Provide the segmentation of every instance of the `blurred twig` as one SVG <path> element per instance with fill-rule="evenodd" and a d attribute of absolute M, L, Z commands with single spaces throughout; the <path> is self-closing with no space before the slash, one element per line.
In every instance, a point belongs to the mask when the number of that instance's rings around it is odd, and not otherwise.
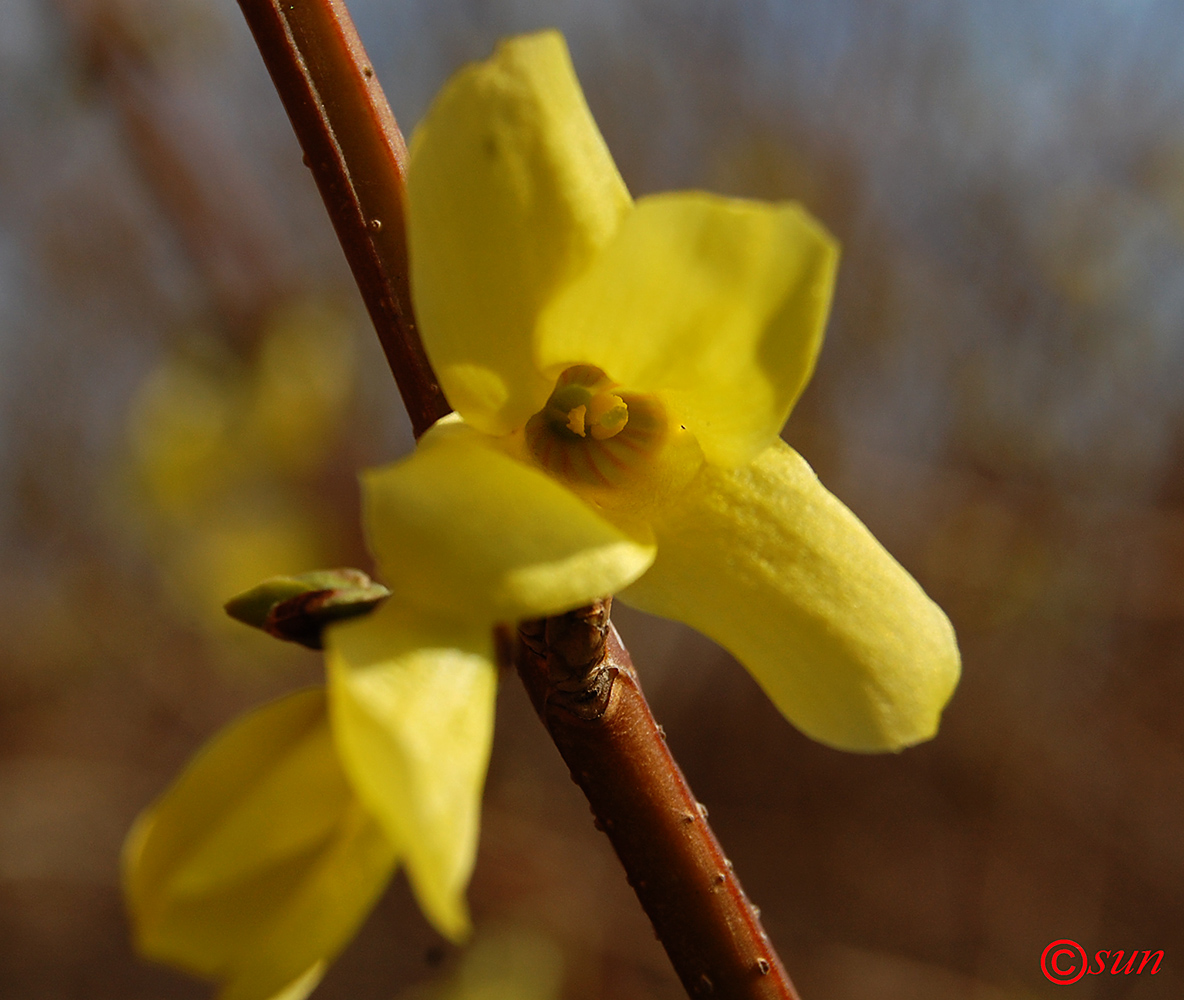
<path fill-rule="evenodd" d="M 144 40 L 117 5 L 106 1 L 60 0 L 60 7 L 91 72 L 107 92 L 118 112 L 134 162 L 213 297 L 215 308 L 233 340 L 246 349 L 254 342 L 266 316 L 296 289 L 300 279 L 277 219 L 270 213 L 264 193 L 221 136 L 186 103 L 180 90 L 157 65 Z"/>

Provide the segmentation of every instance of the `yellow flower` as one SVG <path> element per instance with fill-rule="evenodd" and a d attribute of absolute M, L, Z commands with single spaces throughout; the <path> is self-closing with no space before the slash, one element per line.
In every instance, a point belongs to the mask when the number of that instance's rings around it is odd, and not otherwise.
<path fill-rule="evenodd" d="M 506 41 L 490 61 L 465 68 L 444 89 L 411 143 L 408 203 L 412 287 L 425 347 L 456 413 L 429 430 L 412 457 L 364 476 L 368 539 L 393 596 L 378 611 L 327 632 L 328 711 L 313 692 L 264 708 L 219 738 L 133 831 L 128 850 L 128 890 L 144 950 L 223 980 L 233 1000 L 302 996 L 350 933 L 398 859 L 430 921 L 454 939 L 468 931 L 464 892 L 473 863 L 496 696 L 493 626 L 564 612 L 613 592 L 637 607 L 688 622 L 734 653 L 791 721 L 814 739 L 853 751 L 895 750 L 931 737 L 960 672 L 955 636 L 944 614 L 777 435 L 814 367 L 838 256 L 831 238 L 801 208 L 686 193 L 631 199 L 591 118 L 560 35 L 547 33 Z M 320 782 L 301 792 L 301 767 Z M 274 830 L 254 843 L 250 831 Z"/>
<path fill-rule="evenodd" d="M 413 139 L 407 183 L 412 288 L 425 347 L 457 415 L 427 432 L 414 456 L 365 477 L 368 538 L 394 596 L 377 615 L 333 630 L 329 645 L 330 703 L 344 766 L 360 795 L 398 844 L 425 912 L 447 933 L 464 927 L 462 891 L 472 860 L 494 697 L 492 625 L 563 612 L 615 591 L 634 606 L 690 623 L 735 653 L 791 721 L 822 743 L 858 751 L 896 749 L 931 737 L 960 672 L 956 642 L 946 616 L 777 436 L 810 373 L 821 341 L 837 255 L 832 239 L 802 209 L 681 192 L 632 201 L 590 116 L 560 35 L 547 33 L 506 41 L 490 61 L 465 68 L 444 89 Z M 435 769 L 465 759 L 468 784 L 443 782 Z M 438 729 L 424 732 L 423 712 L 439 713 Z"/>

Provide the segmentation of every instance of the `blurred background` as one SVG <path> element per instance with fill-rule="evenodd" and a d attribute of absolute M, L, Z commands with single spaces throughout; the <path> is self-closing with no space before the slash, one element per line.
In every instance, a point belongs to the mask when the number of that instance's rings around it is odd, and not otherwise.
<path fill-rule="evenodd" d="M 615 615 L 675 751 L 806 1000 L 994 1000 L 1064 996 L 1039 971 L 1044 945 L 1068 937 L 1094 950 L 1165 950 L 1159 974 L 1089 976 L 1068 989 L 1082 999 L 1184 996 L 1184 6 L 1176 0 L 816 0 L 353 1 L 351 9 L 396 114 L 408 134 L 447 75 L 507 34 L 552 25 L 564 29 L 591 106 L 634 194 L 691 187 L 803 202 L 841 238 L 845 254 L 826 348 L 785 435 L 953 617 L 966 670 L 937 740 L 894 757 L 848 756 L 812 744 L 789 728 L 730 657 L 686 630 L 621 610 Z M 209 988 L 132 956 L 118 888 L 118 850 L 129 823 L 205 739 L 242 710 L 320 676 L 320 659 L 223 619 L 221 601 L 268 575 L 339 564 L 369 567 L 357 530 L 355 470 L 399 456 L 412 442 L 396 393 L 284 115 L 236 7 L 226 0 L 0 0 L 0 994 L 6 998 L 199 998 Z M 424 923 L 399 877 L 316 995 L 329 998 L 466 997 L 590 1000 L 679 998 L 680 989 L 613 857 L 514 679 L 503 684 L 478 867 L 469 893 L 479 932 L 471 949 L 447 947 Z"/>

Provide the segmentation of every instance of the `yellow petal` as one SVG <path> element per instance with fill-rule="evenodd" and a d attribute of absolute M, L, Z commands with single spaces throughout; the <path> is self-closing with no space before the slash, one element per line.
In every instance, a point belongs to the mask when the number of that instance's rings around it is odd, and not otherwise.
<path fill-rule="evenodd" d="M 139 817 L 125 845 L 124 882 L 138 949 L 145 955 L 222 982 L 227 1000 L 267 1000 L 286 990 L 296 997 L 303 982 L 310 991 L 325 965 L 350 939 L 389 879 L 395 860 L 393 848 L 375 820 L 360 807 L 340 767 L 327 724 L 324 692 L 310 689 L 276 701 L 231 724 L 207 744 L 162 798 Z"/>
<path fill-rule="evenodd" d="M 480 621 L 483 625 L 560 613 L 622 588 L 645 571 L 653 557 L 653 547 L 634 542 L 559 483 L 484 443 L 482 435 L 455 421 L 431 430 L 413 456 L 391 466 L 364 474 L 365 516 L 369 541 L 394 595 L 391 602 L 434 608 L 457 620 Z"/>
<path fill-rule="evenodd" d="M 441 622 L 392 601 L 367 618 L 332 628 L 328 634 L 328 674 L 334 732 L 343 763 L 361 797 L 396 843 L 422 910 L 440 931 L 454 940 L 466 935 L 469 925 L 463 894 L 475 859 L 482 789 L 491 746 L 496 682 L 490 629 Z"/>
<path fill-rule="evenodd" d="M 261 935 L 219 994 L 219 1000 L 301 1000 L 317 985 L 329 962 L 347 945 L 386 886 L 394 867 L 394 849 L 374 817 L 356 800 L 351 800 L 341 817 L 338 833 L 305 870 L 297 889 L 288 896 L 265 937 Z M 297 958 L 307 963 L 314 956 L 317 960 L 301 969 Z M 267 893 L 267 888 L 253 887 L 252 891 Z"/>
<path fill-rule="evenodd" d="M 558 295 L 544 313 L 539 325 L 538 366 L 554 376 L 573 363 L 595 364 L 626 390 L 660 394 L 697 438 L 709 463 L 731 466 L 746 463 L 775 439 L 813 369 L 828 312 L 838 251 L 827 232 L 797 204 L 766 204 L 688 192 L 642 198 L 597 260 Z"/>
<path fill-rule="evenodd" d="M 803 459 L 780 441 L 744 469 L 726 470 L 705 466 L 679 502 L 655 528 L 660 552 L 652 570 L 620 596 L 638 608 L 686 622 L 723 645 L 747 667 L 784 715 L 807 735 L 828 745 L 858 751 L 893 750 L 931 738 L 960 674 L 960 662 L 954 634 L 946 616 L 850 512 L 824 488 Z"/>
<path fill-rule="evenodd" d="M 536 371 L 531 347 L 536 316 L 546 301 L 610 239 L 631 200 L 586 105 L 562 37 L 554 31 L 504 41 L 490 60 L 466 67 L 443 89 L 413 137 L 408 177 L 408 219 L 412 290 L 425 347 L 451 404 L 475 426 L 488 433 L 506 433 L 521 425 L 545 402 L 551 388 Z"/>

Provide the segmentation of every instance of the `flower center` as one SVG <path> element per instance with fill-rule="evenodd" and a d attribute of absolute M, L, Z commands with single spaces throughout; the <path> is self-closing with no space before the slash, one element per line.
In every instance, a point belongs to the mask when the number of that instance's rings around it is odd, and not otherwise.
<path fill-rule="evenodd" d="M 617 391 L 618 387 L 601 369 L 587 365 L 576 365 L 562 372 L 546 405 L 528 423 L 525 431 L 527 444 L 535 459 L 547 470 L 575 484 L 615 487 L 621 485 L 637 471 L 637 465 L 651 459 L 665 437 L 666 421 L 664 407 L 653 397 Z"/>
<path fill-rule="evenodd" d="M 552 429 L 561 432 L 566 431 L 580 438 L 590 436 L 599 442 L 614 437 L 624 429 L 629 419 L 628 407 L 621 396 L 610 391 L 616 387 L 600 370 L 591 366 L 578 366 L 568 369 L 562 374 L 543 412 Z"/>

